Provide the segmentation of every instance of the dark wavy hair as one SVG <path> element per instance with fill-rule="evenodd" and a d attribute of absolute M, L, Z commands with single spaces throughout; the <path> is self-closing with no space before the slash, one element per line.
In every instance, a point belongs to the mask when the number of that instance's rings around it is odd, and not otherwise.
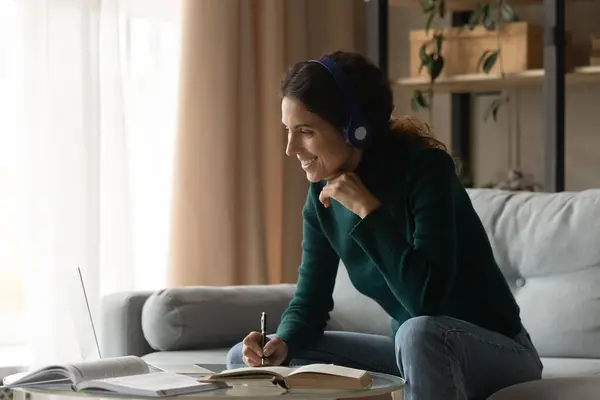
<path fill-rule="evenodd" d="M 410 146 L 439 148 L 447 151 L 445 144 L 435 138 L 427 124 L 408 116 L 400 118 L 393 117 L 394 106 L 392 89 L 382 70 L 360 53 L 338 51 L 325 55 L 336 62 L 345 74 L 357 97 L 362 114 L 372 125 L 374 144 L 385 142 L 390 139 L 397 143 Z M 308 109 L 333 125 L 341 129 L 347 118 L 347 111 L 340 91 L 335 81 L 328 71 L 319 64 L 306 61 L 302 61 L 291 66 L 283 78 L 280 89 L 280 96 L 291 98 L 301 101 Z"/>

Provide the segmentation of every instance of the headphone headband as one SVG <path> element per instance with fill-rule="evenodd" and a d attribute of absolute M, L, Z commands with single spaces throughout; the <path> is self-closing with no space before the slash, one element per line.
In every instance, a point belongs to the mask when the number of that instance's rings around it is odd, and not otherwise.
<path fill-rule="evenodd" d="M 347 143 L 355 147 L 363 147 L 367 145 L 371 138 L 372 133 L 369 125 L 366 119 L 362 115 L 357 97 L 354 92 L 345 74 L 336 62 L 327 57 L 323 57 L 310 61 L 322 65 L 334 79 L 342 95 L 344 103 L 347 109 L 348 117 L 343 128 L 344 139 Z"/>

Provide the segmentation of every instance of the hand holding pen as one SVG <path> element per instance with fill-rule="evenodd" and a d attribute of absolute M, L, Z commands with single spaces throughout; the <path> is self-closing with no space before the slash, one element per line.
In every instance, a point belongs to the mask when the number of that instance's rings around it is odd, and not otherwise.
<path fill-rule="evenodd" d="M 252 332 L 245 337 L 243 341 L 242 351 L 243 361 L 246 365 L 254 367 L 273 365 L 279 365 L 284 361 L 287 356 L 288 350 L 287 344 L 277 336 L 271 338 L 267 338 L 267 316 L 265 312 L 261 313 L 260 332 L 256 331 Z"/>

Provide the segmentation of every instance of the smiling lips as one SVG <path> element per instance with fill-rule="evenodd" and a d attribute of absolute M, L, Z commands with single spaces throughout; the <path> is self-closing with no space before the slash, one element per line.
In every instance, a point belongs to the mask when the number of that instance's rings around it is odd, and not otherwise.
<path fill-rule="evenodd" d="M 317 157 L 316 157 L 309 159 L 305 160 L 299 159 L 301 163 L 302 168 L 304 168 L 305 169 L 310 167 L 317 159 Z"/>

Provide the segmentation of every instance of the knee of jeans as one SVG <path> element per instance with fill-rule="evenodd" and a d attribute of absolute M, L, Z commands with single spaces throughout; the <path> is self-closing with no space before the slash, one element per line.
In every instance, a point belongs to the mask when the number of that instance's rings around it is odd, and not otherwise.
<path fill-rule="evenodd" d="M 395 343 L 397 351 L 401 351 L 406 355 L 407 352 L 422 353 L 425 348 L 431 348 L 443 335 L 443 331 L 437 322 L 435 317 L 429 316 L 417 316 L 409 319 L 402 324 L 397 331 L 395 337 Z"/>
<path fill-rule="evenodd" d="M 242 351 L 243 347 L 243 343 L 241 342 L 233 346 L 228 352 L 226 361 L 227 363 L 228 368 L 235 365 L 240 365 L 244 364 Z"/>

